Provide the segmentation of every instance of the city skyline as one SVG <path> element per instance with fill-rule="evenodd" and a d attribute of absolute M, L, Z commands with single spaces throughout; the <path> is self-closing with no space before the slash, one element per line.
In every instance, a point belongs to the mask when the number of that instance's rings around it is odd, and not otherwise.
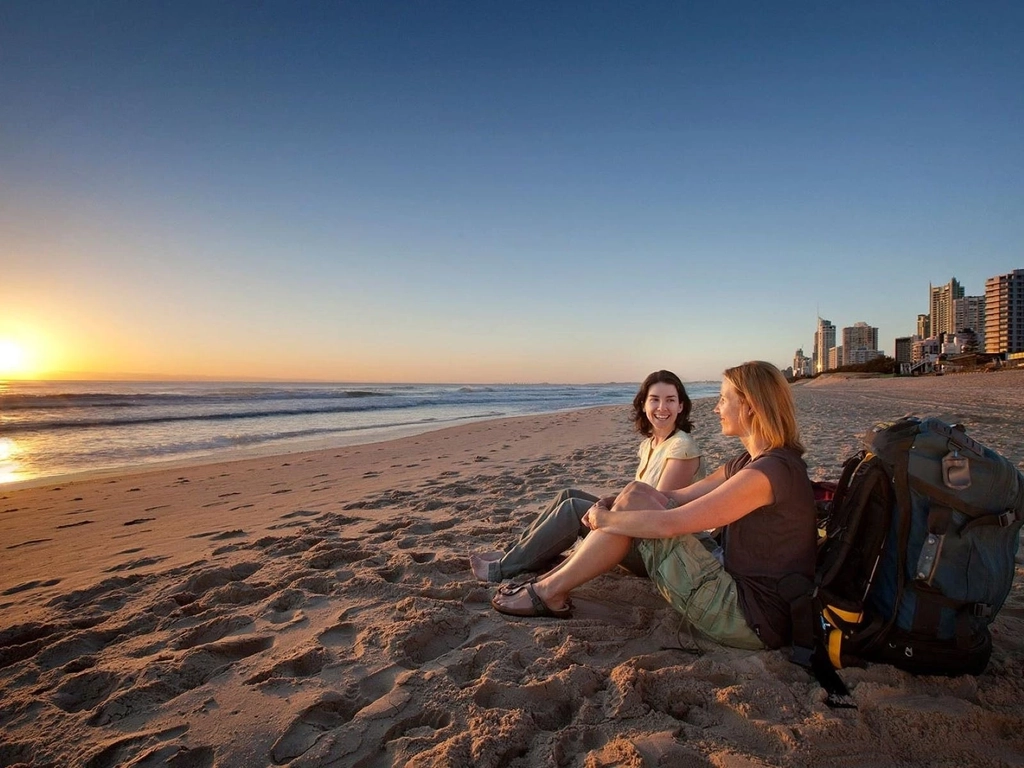
<path fill-rule="evenodd" d="M 929 313 L 918 313 L 916 320 L 916 332 L 892 338 L 893 352 L 890 356 L 879 340 L 878 328 L 863 320 L 841 327 L 844 343 L 836 344 L 835 332 L 839 327 L 828 318 L 818 317 L 818 328 L 814 333 L 811 356 L 805 356 L 801 345 L 794 354 L 792 369 L 800 375 L 807 375 L 808 369 L 818 372 L 841 366 L 868 362 L 873 355 L 851 354 L 851 345 L 856 353 L 873 351 L 900 361 L 900 342 L 912 342 L 951 336 L 963 336 L 977 339 L 976 351 L 991 354 L 1024 353 L 1024 332 L 1013 334 L 1013 340 L 1005 335 L 988 343 L 985 327 L 999 327 L 1002 323 L 1002 317 L 990 317 L 985 308 L 986 294 L 990 294 L 994 285 L 1006 281 L 1018 284 L 1024 283 L 1024 268 L 1016 268 L 1008 272 L 986 278 L 983 293 L 970 295 L 954 275 L 944 285 L 929 284 Z M 819 362 L 822 353 L 834 348 L 842 357 L 841 361 Z M 922 324 L 929 329 L 927 333 L 922 333 Z M 1024 290 L 1018 287 L 1018 293 L 1024 294 Z M 1024 306 L 1019 306 L 1018 313 L 1024 310 Z"/>
<path fill-rule="evenodd" d="M 669 367 L 687 381 L 718 379 L 724 368 L 752 358 L 787 366 L 812 329 L 819 306 L 828 317 L 870 322 L 887 347 L 912 328 L 927 285 L 954 275 L 972 292 L 1021 261 L 1024 148 L 1020 72 L 1024 70 L 1024 6 L 986 1 L 971 4 L 891 3 L 692 6 L 678 3 L 486 6 L 470 3 L 384 7 L 374 4 L 90 4 L 15 0 L 3 5 L 0 149 L 0 378 L 75 377 L 491 383 L 638 381 L 650 371 Z"/>

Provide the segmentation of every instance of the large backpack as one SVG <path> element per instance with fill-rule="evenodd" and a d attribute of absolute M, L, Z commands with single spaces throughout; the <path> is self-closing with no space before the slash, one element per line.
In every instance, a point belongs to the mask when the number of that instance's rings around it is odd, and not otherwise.
<path fill-rule="evenodd" d="M 866 448 L 845 462 L 841 476 L 824 511 L 814 585 L 796 579 L 786 585 L 793 608 L 794 660 L 811 666 L 830 694 L 830 705 L 849 706 L 843 697 L 847 692 L 834 670 L 868 661 L 886 662 L 914 673 L 954 675 L 982 673 L 992 652 L 989 625 L 1006 599 L 1012 583 L 1024 511 L 1024 476 L 1009 460 L 967 436 L 963 427 L 932 419 L 909 418 L 877 426 L 865 437 Z"/>

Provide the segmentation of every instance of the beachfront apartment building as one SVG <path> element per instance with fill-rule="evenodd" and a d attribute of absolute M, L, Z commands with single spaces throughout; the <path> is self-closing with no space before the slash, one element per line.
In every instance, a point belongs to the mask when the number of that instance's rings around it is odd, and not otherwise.
<path fill-rule="evenodd" d="M 869 325 L 865 322 L 861 321 L 842 329 L 842 350 L 841 365 L 863 364 L 884 355 L 878 349 L 878 329 Z"/>
<path fill-rule="evenodd" d="M 908 365 L 912 362 L 912 344 L 915 337 L 909 336 L 904 337 L 897 337 L 895 340 L 895 354 L 894 359 L 899 366 Z"/>
<path fill-rule="evenodd" d="M 966 331 L 973 331 L 977 338 L 977 349 L 984 349 L 984 328 L 986 320 L 985 313 L 985 296 L 967 296 L 953 301 L 956 334 Z"/>
<path fill-rule="evenodd" d="M 938 337 L 941 333 L 953 334 L 957 330 L 955 320 L 954 301 L 964 297 L 964 289 L 954 276 L 945 286 L 933 286 L 929 283 L 929 299 L 930 331 L 928 335 Z"/>
<path fill-rule="evenodd" d="M 986 280 L 985 297 L 984 349 L 986 353 L 1010 355 L 1024 352 L 1024 269 L 1016 269 L 1009 273 L 992 277 Z"/>

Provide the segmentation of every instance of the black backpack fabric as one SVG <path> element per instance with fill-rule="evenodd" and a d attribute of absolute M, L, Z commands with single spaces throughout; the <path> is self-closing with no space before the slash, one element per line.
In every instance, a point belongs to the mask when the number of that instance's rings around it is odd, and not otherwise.
<path fill-rule="evenodd" d="M 909 418 L 875 427 L 865 438 L 866 448 L 845 462 L 839 482 L 824 491 L 825 503 L 820 504 L 819 547 L 814 585 L 797 576 L 782 585 L 793 608 L 794 660 L 811 667 L 830 694 L 829 704 L 844 707 L 846 691 L 834 670 L 870 661 L 883 662 L 920 674 L 981 674 L 992 652 L 989 625 L 1010 593 L 1024 512 L 1024 475 L 1007 459 L 970 438 L 962 427 L 933 419 Z"/>

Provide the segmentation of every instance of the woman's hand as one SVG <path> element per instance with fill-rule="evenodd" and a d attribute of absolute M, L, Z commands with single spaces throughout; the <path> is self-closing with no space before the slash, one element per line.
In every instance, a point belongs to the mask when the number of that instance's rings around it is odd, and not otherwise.
<path fill-rule="evenodd" d="M 603 513 L 607 512 L 614 501 L 615 497 L 605 497 L 595 502 L 589 510 L 583 515 L 582 522 L 591 530 L 598 530 Z"/>

